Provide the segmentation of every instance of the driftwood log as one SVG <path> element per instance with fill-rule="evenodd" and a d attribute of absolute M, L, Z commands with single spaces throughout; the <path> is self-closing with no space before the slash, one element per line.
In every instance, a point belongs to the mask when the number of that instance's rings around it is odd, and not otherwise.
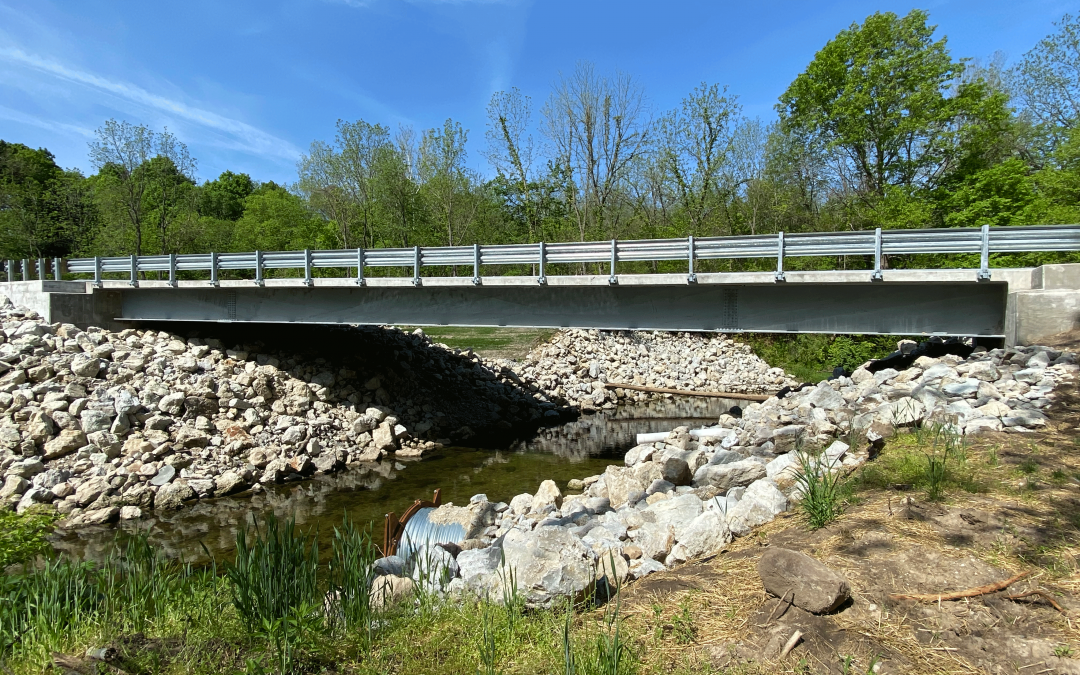
<path fill-rule="evenodd" d="M 762 402 L 767 400 L 773 396 L 772 394 L 752 394 L 728 392 L 706 392 L 650 387 L 639 385 L 612 382 L 604 384 L 606 389 L 624 389 L 643 392 L 705 397 L 724 398 Z"/>
<path fill-rule="evenodd" d="M 976 587 L 957 592 L 945 594 L 891 594 L 889 599 L 898 600 L 914 600 L 922 602 L 932 602 L 947 601 L 980 596 L 1004 590 L 1012 584 L 1030 575 L 1030 572 L 1023 572 L 1003 581 Z"/>

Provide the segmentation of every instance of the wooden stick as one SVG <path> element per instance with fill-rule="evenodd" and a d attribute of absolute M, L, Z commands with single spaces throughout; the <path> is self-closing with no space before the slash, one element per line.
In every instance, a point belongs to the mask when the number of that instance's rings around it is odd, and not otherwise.
<path fill-rule="evenodd" d="M 1057 611 L 1064 613 L 1065 611 L 1048 593 L 1039 589 L 1035 589 L 1024 593 L 1013 595 L 1009 595 L 1005 596 L 1006 599 L 1015 600 L 1037 595 L 1041 597 L 1051 604 Z"/>
<path fill-rule="evenodd" d="M 679 395 L 722 398 L 726 398 L 762 402 L 767 400 L 773 396 L 773 394 L 751 394 L 728 392 L 706 392 L 661 388 L 621 383 L 606 383 L 604 388 L 611 389 L 619 388 L 650 393 L 661 393 Z"/>
<path fill-rule="evenodd" d="M 996 592 L 1003 590 L 1012 584 L 1030 575 L 1030 572 L 1023 572 L 1006 580 L 957 592 L 946 594 L 891 594 L 889 598 L 895 600 L 914 600 L 924 602 L 939 602 L 979 596 Z"/>
<path fill-rule="evenodd" d="M 799 642 L 804 634 L 800 630 L 796 630 L 787 641 L 780 654 L 780 658 L 783 658 L 789 654 Z"/>

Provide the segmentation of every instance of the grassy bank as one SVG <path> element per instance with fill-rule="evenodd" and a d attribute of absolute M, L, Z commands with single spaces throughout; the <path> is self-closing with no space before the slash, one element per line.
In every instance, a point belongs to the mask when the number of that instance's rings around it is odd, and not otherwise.
<path fill-rule="evenodd" d="M 1055 430 L 1026 435 L 996 434 L 964 440 L 939 427 L 916 428 L 890 439 L 877 458 L 836 483 L 814 491 L 819 504 L 807 503 L 730 545 L 721 555 L 650 576 L 623 589 L 617 600 L 604 606 L 525 610 L 519 599 L 445 601 L 422 590 L 409 590 L 398 604 L 373 603 L 368 562 L 376 555 L 367 536 L 344 522 L 335 530 L 328 563 L 320 564 L 311 536 L 284 523 L 264 522 L 238 540 L 237 557 L 200 570 L 164 559 L 140 538 L 121 541 L 114 556 L 95 566 L 50 560 L 29 572 L 8 574 L 0 587 L 0 671 L 19 674 L 42 673 L 54 662 L 71 672 L 96 672 L 87 651 L 106 660 L 99 672 L 152 673 L 413 673 L 552 674 L 710 673 L 736 675 L 775 673 L 871 673 L 945 673 L 983 672 L 982 659 L 1011 664 L 1009 646 L 1020 638 L 1043 650 L 1015 667 L 1045 660 L 1048 665 L 1014 672 L 1035 672 L 1080 654 L 1080 628 L 1068 613 L 1080 606 L 1080 500 L 1080 455 L 1075 410 Z M 804 550 L 849 578 L 854 600 L 834 615 L 814 616 L 783 608 L 763 590 L 754 564 L 767 545 Z M 1019 571 L 1033 572 L 1030 583 L 1011 592 L 1038 590 L 1065 608 L 1060 614 L 1039 594 L 1012 601 L 999 594 L 925 606 L 888 599 L 893 592 L 945 592 L 1008 577 Z M 797 629 L 806 637 L 791 654 L 780 658 L 771 642 Z M 6 514 L 4 523 L 38 534 L 41 522 Z M 983 638 L 949 628 L 958 616 L 980 629 Z M 40 534 L 25 536 L 24 557 L 40 550 Z"/>

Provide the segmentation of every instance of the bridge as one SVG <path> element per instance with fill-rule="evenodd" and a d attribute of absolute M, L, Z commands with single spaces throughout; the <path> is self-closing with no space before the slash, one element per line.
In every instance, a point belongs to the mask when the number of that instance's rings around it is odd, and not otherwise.
<path fill-rule="evenodd" d="M 1080 225 L 810 233 L 677 239 L 470 246 L 133 256 L 5 262 L 0 292 L 51 320 L 114 328 L 150 321 L 444 325 L 745 332 L 793 332 L 974 336 L 1025 345 L 1080 326 L 1080 265 L 1060 264 L 1029 268 L 989 268 L 992 253 L 1080 251 Z M 885 269 L 889 255 L 977 253 L 980 263 L 975 269 Z M 784 268 L 786 259 L 809 256 L 874 260 L 870 270 L 793 271 Z M 776 271 L 716 273 L 695 271 L 703 260 L 775 258 Z M 621 262 L 686 263 L 682 273 L 620 274 Z M 562 271 L 600 264 L 608 274 L 548 274 L 554 267 Z M 425 268 L 472 270 L 469 276 L 424 276 Z M 500 265 L 529 270 L 530 274 L 489 276 L 483 273 Z M 407 268 L 411 276 L 370 276 L 376 268 Z"/>

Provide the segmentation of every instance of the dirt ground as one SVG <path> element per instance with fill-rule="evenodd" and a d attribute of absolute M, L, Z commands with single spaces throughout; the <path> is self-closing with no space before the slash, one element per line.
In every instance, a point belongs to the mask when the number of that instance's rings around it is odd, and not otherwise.
<path fill-rule="evenodd" d="M 828 526 L 812 532 L 798 513 L 786 515 L 709 560 L 651 576 L 623 590 L 622 603 L 630 630 L 651 672 L 758 674 L 763 673 L 957 673 L 1080 674 L 1080 405 L 1074 397 L 1055 406 L 1053 427 L 1041 433 L 987 435 L 971 441 L 965 452 L 966 489 L 951 488 L 941 502 L 927 502 L 926 493 L 906 484 L 884 489 L 856 488 L 843 516 Z M 767 595 L 756 572 L 757 560 L 768 545 L 806 552 L 847 577 L 852 590 L 852 599 L 831 615 L 815 616 Z M 1006 580 L 1024 571 L 1030 575 L 1001 591 L 953 601 L 923 602 L 890 598 L 891 594 L 946 594 Z M 795 631 L 802 631 L 802 641 L 782 659 L 780 651 Z M 1006 597 L 1037 590 L 1041 593 L 1014 599 Z"/>

